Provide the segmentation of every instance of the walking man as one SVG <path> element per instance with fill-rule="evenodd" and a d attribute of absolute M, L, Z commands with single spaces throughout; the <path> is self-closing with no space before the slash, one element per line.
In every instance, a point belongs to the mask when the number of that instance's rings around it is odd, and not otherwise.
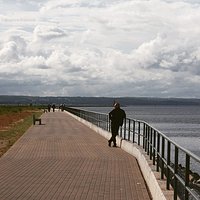
<path fill-rule="evenodd" d="M 120 108 L 120 104 L 119 103 L 115 103 L 114 105 L 114 109 L 109 113 L 109 118 L 111 121 L 111 131 L 112 135 L 110 139 L 109 141 L 108 139 L 108 144 L 110 147 L 112 142 L 114 143 L 113 147 L 116 147 L 116 136 L 118 135 L 119 127 L 123 125 L 123 121 L 126 117 L 126 114 L 124 110 Z"/>

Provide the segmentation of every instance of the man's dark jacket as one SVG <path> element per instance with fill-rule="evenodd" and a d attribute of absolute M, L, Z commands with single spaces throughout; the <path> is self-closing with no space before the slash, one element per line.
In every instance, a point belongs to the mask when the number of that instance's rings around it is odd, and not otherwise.
<path fill-rule="evenodd" d="M 111 121 L 112 125 L 121 126 L 123 125 L 123 119 L 127 118 L 126 117 L 125 111 L 124 110 L 120 108 L 115 108 L 117 109 L 113 109 L 109 114 L 109 118 Z"/>

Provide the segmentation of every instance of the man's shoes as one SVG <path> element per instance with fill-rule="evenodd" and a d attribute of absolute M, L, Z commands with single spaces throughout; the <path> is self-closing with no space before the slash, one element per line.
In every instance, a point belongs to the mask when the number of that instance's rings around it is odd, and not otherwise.
<path fill-rule="evenodd" d="M 113 147 L 117 147 L 116 143 L 115 145 L 114 143 Z"/>
<path fill-rule="evenodd" d="M 111 141 L 108 141 L 108 146 L 111 147 Z"/>

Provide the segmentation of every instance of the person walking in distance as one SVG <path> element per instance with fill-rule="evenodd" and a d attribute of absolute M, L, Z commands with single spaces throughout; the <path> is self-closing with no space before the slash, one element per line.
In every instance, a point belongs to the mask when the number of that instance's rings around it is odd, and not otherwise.
<path fill-rule="evenodd" d="M 119 103 L 115 103 L 114 105 L 114 109 L 109 113 L 109 119 L 111 122 L 111 131 L 112 135 L 110 139 L 109 141 L 108 139 L 108 144 L 110 147 L 112 142 L 114 143 L 113 147 L 116 147 L 116 136 L 118 135 L 119 127 L 123 125 L 123 121 L 126 117 L 126 114 L 124 110 L 120 108 L 120 104 Z"/>

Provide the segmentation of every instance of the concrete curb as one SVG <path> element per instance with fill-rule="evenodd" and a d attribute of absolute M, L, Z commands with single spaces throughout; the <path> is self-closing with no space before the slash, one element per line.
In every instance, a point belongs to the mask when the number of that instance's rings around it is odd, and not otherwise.
<path fill-rule="evenodd" d="M 128 153 L 134 156 L 137 160 L 144 178 L 146 182 L 150 192 L 153 200 L 169 200 L 173 199 L 173 190 L 166 190 L 166 181 L 160 179 L 160 173 L 156 171 L 156 167 L 153 165 L 152 160 L 149 159 L 149 157 L 143 149 L 139 146 L 138 145 L 124 140 L 118 136 L 116 138 L 118 148 L 119 147 Z M 111 135 L 111 133 L 102 129 L 91 123 L 81 118 L 70 113 L 65 111 L 66 113 L 70 115 L 74 118 L 83 123 L 90 128 L 107 139 L 110 139 Z"/>
<path fill-rule="evenodd" d="M 138 162 L 142 173 L 147 184 L 153 199 L 158 200 L 169 200 L 173 199 L 173 190 L 167 190 L 166 187 L 166 180 L 161 180 L 160 175 L 160 173 L 156 171 L 156 167 L 150 159 L 149 157 L 144 150 L 144 149 L 136 144 L 123 140 L 122 139 L 121 145 L 121 149 L 122 149 L 132 155 L 136 158 Z"/>

